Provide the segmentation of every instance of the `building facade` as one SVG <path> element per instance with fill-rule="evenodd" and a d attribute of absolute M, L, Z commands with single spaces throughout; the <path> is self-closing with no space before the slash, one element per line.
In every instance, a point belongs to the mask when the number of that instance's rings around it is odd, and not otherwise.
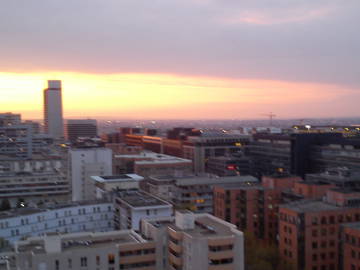
<path fill-rule="evenodd" d="M 62 99 L 62 92 L 61 81 L 57 80 L 48 80 L 48 87 L 44 91 L 44 115 L 45 133 L 46 133 L 52 136 L 56 139 L 64 138 L 63 116 Z"/>
<path fill-rule="evenodd" d="M 88 202 L 52 205 L 45 204 L 37 208 L 24 208 L 14 209 L 10 211 L 1 212 L 0 217 L 0 237 L 12 244 L 19 240 L 34 236 L 40 236 L 50 232 L 69 233 L 91 231 L 110 231 L 114 229 L 113 219 L 114 209 L 112 203 L 101 201 Z"/>
<path fill-rule="evenodd" d="M 90 176 L 97 176 L 112 175 L 112 152 L 110 149 L 98 147 L 92 147 L 88 148 L 74 148 L 69 150 L 69 179 L 71 179 L 72 193 L 72 201 L 78 201 L 95 199 L 95 185 Z"/>

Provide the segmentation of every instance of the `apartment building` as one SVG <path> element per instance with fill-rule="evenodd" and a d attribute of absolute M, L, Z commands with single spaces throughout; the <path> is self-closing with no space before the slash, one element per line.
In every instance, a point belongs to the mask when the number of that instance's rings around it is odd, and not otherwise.
<path fill-rule="evenodd" d="M 90 147 L 88 148 L 78 148 L 70 149 L 68 154 L 69 156 L 69 179 L 71 179 L 72 193 L 72 201 L 78 201 L 95 199 L 95 186 L 91 176 L 95 176 L 112 175 L 112 153 L 111 149 L 100 147 Z"/>
<path fill-rule="evenodd" d="M 0 212 L 0 237 L 12 244 L 14 242 L 27 237 L 43 235 L 47 233 L 54 232 L 70 233 L 88 231 L 106 231 L 113 230 L 114 226 L 113 221 L 114 208 L 112 203 L 101 201 L 93 201 L 91 202 L 72 203 L 60 204 L 50 204 L 35 208 L 30 207 L 14 209 L 13 210 Z"/>
<path fill-rule="evenodd" d="M 244 270 L 244 241 L 242 232 L 237 230 L 235 226 L 211 215 L 207 214 L 195 214 L 189 211 L 177 211 L 174 217 L 166 219 L 162 218 L 152 219 L 146 219 L 142 221 L 142 234 L 148 239 L 157 241 L 157 261 L 158 269 L 179 270 L 197 269 L 206 270 Z"/>
<path fill-rule="evenodd" d="M 348 223 L 360 221 L 360 193 L 341 189 L 329 189 L 324 200 L 303 200 L 286 204 L 280 206 L 279 211 L 279 251 L 282 258 L 293 265 L 295 269 L 303 270 L 334 270 L 341 269 L 341 262 L 342 252 L 339 248 L 341 239 L 340 225 L 344 223 Z"/>
<path fill-rule="evenodd" d="M 42 172 L 8 172 L 0 174 L 0 200 L 8 200 L 14 208 L 19 200 L 21 200 L 25 203 L 30 203 L 35 204 L 40 202 L 51 201 L 62 202 L 70 200 L 71 190 L 67 176 L 63 173 L 54 171 L 46 171 Z"/>
<path fill-rule="evenodd" d="M 340 251 L 340 262 L 342 269 L 347 270 L 356 270 L 360 269 L 360 222 L 356 222 L 352 223 L 349 223 L 341 225 L 341 235 L 342 235 Z"/>
<path fill-rule="evenodd" d="M 140 182 L 144 180 L 143 177 L 136 174 L 122 174 L 124 175 L 101 176 L 93 176 L 91 177 L 94 182 L 95 188 L 95 194 L 97 199 L 104 199 L 106 198 L 113 201 L 114 197 L 119 191 L 136 190 L 140 188 Z"/>
<path fill-rule="evenodd" d="M 30 238 L 24 241 L 17 242 L 15 246 L 15 251 L 12 256 L 15 257 L 16 265 L 14 269 L 31 270 L 67 270 L 72 269 L 105 270 L 125 269 L 156 270 L 156 251 L 154 242 L 145 240 L 138 234 L 131 230 L 120 231 L 89 233 L 56 234 Z"/>
<path fill-rule="evenodd" d="M 173 215 L 173 208 L 171 204 L 152 195 L 142 191 L 136 191 L 131 191 L 119 192 L 115 199 L 115 217 L 114 215 L 115 228 L 121 230 L 128 229 L 132 229 L 136 231 L 140 230 L 140 223 L 141 219 L 145 218 L 160 217 L 169 217 Z"/>
<path fill-rule="evenodd" d="M 156 194 L 162 197 L 166 197 L 166 195 L 161 196 L 166 193 L 166 188 L 168 189 L 168 193 L 171 201 L 177 209 L 187 209 L 196 213 L 206 213 L 213 214 L 213 188 L 217 185 L 221 184 L 240 183 L 249 184 L 258 182 L 257 178 L 250 176 L 238 176 L 220 177 L 209 175 L 204 176 L 187 176 L 181 177 L 167 176 L 151 177 L 150 187 L 149 192 L 157 192 Z"/>

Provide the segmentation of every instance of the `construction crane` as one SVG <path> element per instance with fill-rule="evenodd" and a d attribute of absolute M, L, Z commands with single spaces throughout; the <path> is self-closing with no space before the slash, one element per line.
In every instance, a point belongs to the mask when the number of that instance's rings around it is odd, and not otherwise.
<path fill-rule="evenodd" d="M 273 118 L 277 116 L 273 113 L 271 112 L 267 114 L 261 114 L 268 117 L 269 117 L 269 122 L 271 128 L 272 126 Z"/>

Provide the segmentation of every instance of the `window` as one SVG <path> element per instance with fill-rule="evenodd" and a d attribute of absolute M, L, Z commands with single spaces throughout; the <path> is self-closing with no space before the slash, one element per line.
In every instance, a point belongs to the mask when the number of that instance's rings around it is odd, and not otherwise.
<path fill-rule="evenodd" d="M 319 232 L 315 229 L 316 230 L 312 230 L 312 235 L 313 237 L 317 237 L 318 233 Z"/>
<path fill-rule="evenodd" d="M 55 269 L 58 270 L 59 270 L 59 261 L 57 260 L 55 260 Z"/>
<path fill-rule="evenodd" d="M 317 254 L 313 254 L 312 256 L 312 260 L 315 261 L 317 261 Z"/>
<path fill-rule="evenodd" d="M 96 265 L 99 266 L 100 264 L 100 256 L 96 256 Z"/>
<path fill-rule="evenodd" d="M 110 264 L 114 264 L 115 262 L 115 255 L 113 254 L 108 254 L 108 263 Z"/>
<path fill-rule="evenodd" d="M 81 257 L 80 260 L 80 266 L 83 267 L 87 267 L 87 257 Z"/>
<path fill-rule="evenodd" d="M 318 245 L 317 242 L 313 242 L 312 244 L 312 248 L 315 249 L 317 249 Z"/>

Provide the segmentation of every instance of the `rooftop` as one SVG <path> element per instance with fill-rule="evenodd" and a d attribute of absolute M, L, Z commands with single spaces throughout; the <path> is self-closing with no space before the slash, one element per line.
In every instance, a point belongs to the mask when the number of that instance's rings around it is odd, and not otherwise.
<path fill-rule="evenodd" d="M 33 207 L 16 208 L 6 211 L 1 211 L 0 214 L 0 220 L 3 219 L 11 218 L 21 216 L 25 216 L 43 212 L 65 208 L 73 207 L 90 205 L 94 205 L 106 203 L 111 203 L 105 200 L 93 200 L 91 201 L 85 201 L 73 202 L 58 204 L 45 204 L 37 208 Z"/>
<path fill-rule="evenodd" d="M 136 174 L 122 174 L 122 175 L 104 176 L 93 176 L 91 177 L 94 181 L 102 183 L 119 182 L 138 181 L 140 181 L 144 179 L 143 177 Z"/>
<path fill-rule="evenodd" d="M 330 204 L 322 201 L 312 200 L 302 200 L 300 201 L 292 202 L 290 203 L 281 205 L 281 208 L 286 208 L 294 211 L 300 213 L 314 212 L 327 211 L 338 211 L 344 208 L 345 207 L 341 207 Z"/>
<path fill-rule="evenodd" d="M 195 214 L 195 227 L 192 229 L 187 229 L 183 230 L 178 227 L 173 223 L 169 225 L 169 228 L 176 231 L 181 231 L 193 237 L 205 237 L 212 238 L 221 237 L 232 236 L 234 233 L 232 229 L 236 228 L 235 225 L 230 224 L 209 214 Z"/>
<path fill-rule="evenodd" d="M 195 185 L 215 185 L 222 184 L 241 183 L 251 183 L 258 182 L 258 179 L 252 176 L 227 176 L 223 177 L 205 176 L 194 176 L 192 177 L 181 177 L 175 178 L 176 182 L 176 185 L 180 186 Z"/>
<path fill-rule="evenodd" d="M 146 242 L 142 237 L 135 232 L 131 230 L 124 230 L 122 231 L 101 232 L 95 233 L 79 233 L 61 234 L 57 233 L 53 234 L 48 234 L 44 236 L 40 237 L 31 237 L 24 241 L 17 242 L 17 252 L 23 252 L 46 253 L 48 252 L 46 243 L 59 243 L 55 251 L 55 252 L 59 253 L 67 251 L 74 251 L 78 249 L 91 248 L 100 248 L 104 247 L 108 248 L 110 245 L 115 246 L 119 246 L 125 244 Z"/>
<path fill-rule="evenodd" d="M 160 164 L 179 163 L 187 163 L 191 164 L 193 162 L 190 160 L 181 158 L 173 156 L 162 154 L 157 153 L 149 151 L 144 151 L 139 154 L 137 154 L 115 155 L 115 158 L 132 159 L 143 159 L 141 160 L 135 161 L 136 164 Z"/>
<path fill-rule="evenodd" d="M 133 190 L 134 191 L 122 192 L 121 194 L 117 199 L 122 201 L 126 203 L 130 206 L 136 208 L 140 207 L 155 206 L 172 206 L 169 203 L 147 193 L 141 191 Z"/>

